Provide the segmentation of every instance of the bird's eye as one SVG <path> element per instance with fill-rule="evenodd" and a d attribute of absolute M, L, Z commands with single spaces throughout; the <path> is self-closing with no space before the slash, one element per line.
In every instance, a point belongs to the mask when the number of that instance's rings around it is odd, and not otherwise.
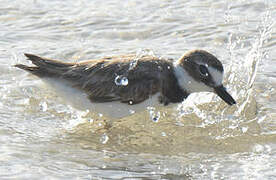
<path fill-rule="evenodd" d="M 202 75 L 206 77 L 208 76 L 208 70 L 206 66 L 204 65 L 200 65 L 199 68 L 199 70 L 201 74 Z"/>

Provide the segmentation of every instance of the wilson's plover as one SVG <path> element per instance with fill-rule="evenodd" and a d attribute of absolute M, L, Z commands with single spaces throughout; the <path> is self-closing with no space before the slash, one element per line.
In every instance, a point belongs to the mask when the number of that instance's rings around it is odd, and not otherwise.
<path fill-rule="evenodd" d="M 21 64 L 17 64 L 14 66 L 22 69 L 42 78 L 52 79 L 55 81 L 60 80 L 73 88 L 81 91 L 85 100 L 73 100 L 76 102 L 89 101 L 91 108 L 100 113 L 106 114 L 112 117 L 122 117 L 140 109 L 146 109 L 147 106 L 154 106 L 162 104 L 166 106 L 171 103 L 179 103 L 186 99 L 191 93 L 198 92 L 212 92 L 216 94 L 228 104 L 232 105 L 236 103 L 232 96 L 227 92 L 222 83 L 223 77 L 223 67 L 221 62 L 213 55 L 203 50 L 194 50 L 185 54 L 178 60 L 174 62 L 172 59 L 166 59 L 148 55 L 138 56 L 134 54 L 118 56 L 107 57 L 100 59 L 91 60 L 73 63 L 65 63 L 60 61 L 43 58 L 32 54 L 24 54 L 36 66 L 28 66 Z M 67 98 L 75 96 L 77 94 L 70 94 Z M 119 102 L 116 106 L 113 102 Z"/>

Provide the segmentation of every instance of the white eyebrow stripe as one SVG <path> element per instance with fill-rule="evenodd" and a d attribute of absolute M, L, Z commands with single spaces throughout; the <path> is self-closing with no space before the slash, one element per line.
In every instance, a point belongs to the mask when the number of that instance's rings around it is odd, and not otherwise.
<path fill-rule="evenodd" d="M 210 66 L 208 68 L 209 72 L 211 75 L 213 79 L 216 86 L 220 86 L 222 84 L 223 76 L 223 72 L 220 71 Z"/>

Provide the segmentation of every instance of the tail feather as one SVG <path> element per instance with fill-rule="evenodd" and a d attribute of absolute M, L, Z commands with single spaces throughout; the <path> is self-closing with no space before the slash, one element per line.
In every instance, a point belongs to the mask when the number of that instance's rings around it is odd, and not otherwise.
<path fill-rule="evenodd" d="M 51 74 L 47 73 L 48 72 L 44 70 L 46 69 L 42 69 L 36 66 L 28 66 L 21 64 L 17 64 L 13 66 L 21 69 L 22 69 L 31 73 L 38 76 L 43 77 L 41 76 L 46 76 L 48 74 L 49 77 Z"/>
<path fill-rule="evenodd" d="M 40 68 L 38 67 L 32 67 L 21 64 L 17 64 L 13 66 L 27 71 L 32 72 L 36 71 Z"/>
<path fill-rule="evenodd" d="M 35 75 L 42 77 L 60 76 L 65 72 L 69 70 L 67 69 L 73 65 L 74 64 L 70 63 L 65 63 L 58 61 L 44 58 L 31 54 L 25 53 L 25 55 L 35 66 L 28 66 L 21 64 L 16 64 L 15 67 L 25 70 Z"/>
<path fill-rule="evenodd" d="M 51 66 L 53 68 L 59 68 L 71 66 L 73 65 L 70 63 L 65 63 L 55 60 L 48 59 L 40 57 L 36 55 L 26 53 L 24 54 L 30 61 L 31 59 L 32 63 L 39 67 L 45 67 L 49 68 Z"/>

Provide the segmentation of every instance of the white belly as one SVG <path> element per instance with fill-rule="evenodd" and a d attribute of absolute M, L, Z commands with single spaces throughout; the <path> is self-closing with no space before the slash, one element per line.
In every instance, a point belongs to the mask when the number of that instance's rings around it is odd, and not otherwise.
<path fill-rule="evenodd" d="M 45 79 L 42 80 L 45 80 L 49 84 L 54 87 L 54 88 L 59 96 L 63 98 L 65 102 L 69 104 L 73 107 L 77 109 L 85 111 L 85 110 L 89 110 L 89 111 L 113 118 L 120 118 L 131 115 L 132 114 L 136 112 L 140 112 L 144 110 L 148 107 L 154 107 L 160 105 L 158 101 L 158 96 L 160 95 L 159 93 L 154 95 L 147 100 L 138 104 L 133 105 L 129 105 L 124 103 L 117 102 L 93 103 L 88 99 L 87 94 L 80 90 L 75 88 L 72 88 L 69 83 L 63 82 L 60 80 L 53 79 L 49 78 Z"/>

